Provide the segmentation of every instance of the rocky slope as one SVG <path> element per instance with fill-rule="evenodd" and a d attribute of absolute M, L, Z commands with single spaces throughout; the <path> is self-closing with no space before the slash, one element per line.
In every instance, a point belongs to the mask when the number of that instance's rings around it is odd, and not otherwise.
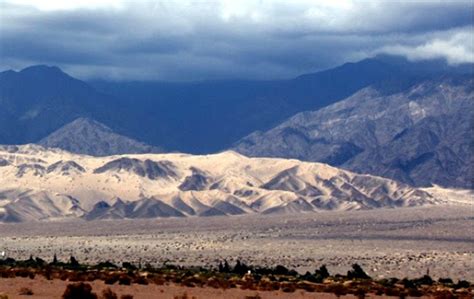
<path fill-rule="evenodd" d="M 426 192 L 392 180 L 368 175 L 361 175 L 322 164 L 283 159 L 249 158 L 232 151 L 212 155 L 200 156 L 181 154 L 151 154 L 96 157 L 74 154 L 57 149 L 46 149 L 38 145 L 0 146 L 0 220 L 9 222 L 71 218 L 96 219 L 140 218 L 233 215 L 253 213 L 268 214 L 314 212 L 333 210 L 349 210 L 404 207 L 438 203 L 439 201 Z"/>
<path fill-rule="evenodd" d="M 425 81 L 404 91 L 386 96 L 373 87 L 365 88 L 344 100 L 317 111 L 300 113 L 271 130 L 264 132 L 256 132 L 239 141 L 234 149 L 242 154 L 254 156 L 296 158 L 309 161 L 319 161 L 361 173 L 366 173 L 391 178 L 417 186 L 428 186 L 435 184 L 447 187 L 472 188 L 474 163 L 473 156 L 472 111 L 474 111 L 474 79 L 470 76 L 457 76 Z"/>
<path fill-rule="evenodd" d="M 117 134 L 108 127 L 96 121 L 86 118 L 79 118 L 62 127 L 39 141 L 38 144 L 51 148 L 58 148 L 75 153 L 97 156 L 103 156 L 127 153 L 138 153 L 163 152 L 160 148 L 151 146 L 141 142 L 132 139 L 122 135 Z"/>

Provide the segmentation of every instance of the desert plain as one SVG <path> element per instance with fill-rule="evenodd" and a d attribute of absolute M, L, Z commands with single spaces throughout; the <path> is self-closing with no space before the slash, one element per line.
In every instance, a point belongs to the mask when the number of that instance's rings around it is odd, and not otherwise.
<path fill-rule="evenodd" d="M 0 251 L 15 259 L 27 259 L 30 255 L 50 261 L 56 253 L 59 260 L 68 261 L 72 255 L 81 263 L 91 264 L 103 261 L 109 261 L 118 265 L 125 261 L 142 266 L 148 264 L 157 267 L 166 263 L 181 266 L 193 266 L 216 267 L 220 261 L 227 260 L 232 266 L 238 259 L 249 265 L 274 267 L 279 264 L 302 273 L 314 270 L 324 264 L 331 274 L 345 274 L 354 263 L 358 263 L 372 278 L 413 278 L 428 274 L 436 279 L 445 277 L 474 281 L 474 210 L 472 205 L 458 204 L 410 208 L 336 212 L 308 213 L 289 215 L 247 215 L 227 217 L 191 217 L 183 219 L 124 220 L 37 222 L 10 224 L 0 224 Z"/>

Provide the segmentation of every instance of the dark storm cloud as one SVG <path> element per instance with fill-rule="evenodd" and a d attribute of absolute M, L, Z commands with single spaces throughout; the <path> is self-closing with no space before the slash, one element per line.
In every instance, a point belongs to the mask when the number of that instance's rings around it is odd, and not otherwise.
<path fill-rule="evenodd" d="M 292 1 L 143 1 L 125 2 L 104 0 L 100 7 L 86 3 L 77 7 L 54 7 L 55 1 L 45 2 L 50 6 L 24 5 L 25 1 L 2 1 L 0 20 L 0 67 L 17 69 L 37 63 L 57 65 L 76 76 L 88 78 L 190 80 L 226 78 L 257 78 L 264 79 L 288 77 L 356 60 L 382 52 L 404 55 L 411 59 L 445 58 L 451 63 L 473 62 L 472 30 L 473 26 L 472 5 L 470 1 L 443 2 L 437 1 Z"/>

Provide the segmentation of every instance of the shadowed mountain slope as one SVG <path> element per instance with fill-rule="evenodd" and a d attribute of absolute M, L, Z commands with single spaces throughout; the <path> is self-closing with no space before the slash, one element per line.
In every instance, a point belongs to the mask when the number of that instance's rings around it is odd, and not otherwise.
<path fill-rule="evenodd" d="M 472 133 L 474 104 L 474 81 L 471 76 L 450 76 L 437 79 L 424 81 L 400 92 L 386 95 L 373 87 L 364 88 L 347 99 L 316 111 L 299 113 L 272 129 L 265 132 L 257 131 L 244 138 L 235 145 L 235 150 L 250 156 L 295 158 L 308 161 L 317 161 L 344 168 L 361 173 L 367 173 L 394 179 L 417 186 L 428 186 L 435 184 L 447 187 L 472 188 L 474 138 Z"/>

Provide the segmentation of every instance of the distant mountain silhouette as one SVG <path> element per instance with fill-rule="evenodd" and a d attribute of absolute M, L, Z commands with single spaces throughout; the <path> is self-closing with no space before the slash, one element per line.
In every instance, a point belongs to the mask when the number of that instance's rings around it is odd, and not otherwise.
<path fill-rule="evenodd" d="M 37 142 L 54 131 L 80 117 L 92 119 L 104 124 L 116 133 L 173 151 L 196 153 L 208 153 L 228 148 L 236 141 L 256 130 L 267 130 L 296 113 L 308 110 L 316 110 L 336 102 L 367 86 L 377 84 L 381 92 L 394 93 L 436 73 L 467 71 L 462 67 L 450 67 L 438 61 L 420 64 L 385 56 L 379 56 L 316 73 L 304 75 L 289 80 L 259 81 L 234 80 L 181 83 L 153 82 L 111 82 L 99 81 L 87 83 L 69 76 L 56 67 L 40 66 L 29 67 L 19 72 L 7 71 L 0 73 L 0 143 L 15 144 Z"/>
<path fill-rule="evenodd" d="M 2 108 L 0 114 L 0 136 L 3 136 L 4 143 L 22 143 L 35 142 L 51 133 L 55 130 L 79 117 L 89 117 L 102 120 L 112 111 L 111 107 L 114 100 L 112 97 L 99 93 L 85 82 L 75 79 L 63 72 L 59 68 L 40 65 L 26 68 L 19 72 L 8 71 L 0 73 L 0 102 Z"/>

